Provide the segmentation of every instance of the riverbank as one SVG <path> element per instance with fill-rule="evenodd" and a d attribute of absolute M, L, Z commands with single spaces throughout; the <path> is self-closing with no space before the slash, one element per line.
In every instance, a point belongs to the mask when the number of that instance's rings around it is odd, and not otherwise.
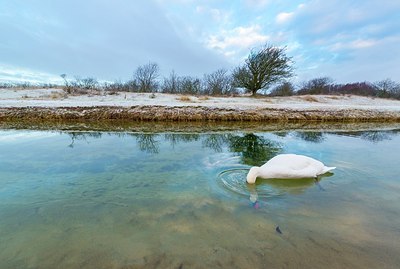
<path fill-rule="evenodd" d="M 16 120 L 45 121 L 58 120 L 62 121 L 77 120 L 97 121 L 106 120 L 156 121 L 249 121 L 282 122 L 315 121 L 324 122 L 376 122 L 383 121 L 400 122 L 400 111 L 357 109 L 344 108 L 338 109 L 301 109 L 261 108 L 253 109 L 213 107 L 175 106 L 133 106 L 129 107 L 113 106 L 96 106 L 94 107 L 12 107 L 0 108 L 0 121 L 7 121 Z"/>
<path fill-rule="evenodd" d="M 253 98 L 248 96 L 228 97 L 183 96 L 170 94 L 130 93 L 73 96 L 65 94 L 61 89 L 24 89 L 20 90 L 8 89 L 1 89 L 0 94 L 0 121 L 27 121 L 31 122 L 52 121 L 103 121 L 116 120 L 139 121 L 222 121 L 227 122 L 231 121 L 244 122 L 252 121 L 265 122 L 370 122 L 400 122 L 400 101 L 356 96 L 303 96 L 281 97 L 267 97 Z"/>

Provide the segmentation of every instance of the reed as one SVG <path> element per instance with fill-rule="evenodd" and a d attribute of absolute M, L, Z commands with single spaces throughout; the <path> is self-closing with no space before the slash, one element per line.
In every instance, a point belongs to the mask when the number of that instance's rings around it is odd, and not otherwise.
<path fill-rule="evenodd" d="M 304 110 L 261 108 L 259 109 L 249 109 L 245 110 L 189 106 L 176 107 L 158 106 L 107 107 L 60 107 L 56 108 L 40 107 L 24 107 L 0 108 L 0 121 L 24 120 L 39 121 L 51 121 L 58 120 L 69 121 L 78 120 L 82 121 L 117 120 L 140 121 L 219 121 L 227 122 L 229 121 L 258 122 L 381 122 L 400 122 L 400 112 L 371 110 L 344 109 L 328 110 Z"/>

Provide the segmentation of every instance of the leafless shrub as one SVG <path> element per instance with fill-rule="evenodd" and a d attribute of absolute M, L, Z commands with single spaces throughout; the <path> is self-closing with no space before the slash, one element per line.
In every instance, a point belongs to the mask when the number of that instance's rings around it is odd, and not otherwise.
<path fill-rule="evenodd" d="M 157 90 L 158 86 L 157 80 L 159 76 L 159 68 L 158 64 L 153 62 L 149 62 L 149 63 L 138 67 L 136 70 L 134 75 L 136 83 L 138 84 L 139 90 L 141 92 L 153 92 Z"/>
<path fill-rule="evenodd" d="M 378 97 L 387 98 L 391 98 L 400 99 L 400 84 L 390 79 L 386 79 L 381 81 L 376 82 L 373 84 L 376 90 L 376 96 Z"/>
<path fill-rule="evenodd" d="M 223 95 L 232 93 L 234 90 L 233 84 L 232 82 L 232 78 L 225 69 L 220 69 L 212 73 L 204 75 L 203 84 L 203 93 L 211 95 Z"/>
<path fill-rule="evenodd" d="M 303 83 L 302 87 L 297 91 L 298 96 L 299 95 L 314 94 L 330 94 L 331 92 L 334 88 L 332 85 L 333 80 L 331 78 L 327 77 L 322 77 L 318 78 L 315 78 Z"/>
<path fill-rule="evenodd" d="M 176 75 L 175 71 L 172 71 L 169 76 L 170 77 L 164 78 L 162 88 L 161 86 L 161 91 L 164 93 L 180 93 L 181 83 L 181 78 Z"/>
<path fill-rule="evenodd" d="M 108 93 L 109 94 L 111 94 L 119 92 L 138 92 L 139 88 L 135 80 L 130 80 L 126 82 L 117 81 L 110 83 L 105 83 L 103 87 L 104 91 Z"/>
<path fill-rule="evenodd" d="M 78 95 L 84 95 L 88 94 L 95 95 L 100 94 L 99 87 L 98 89 L 99 84 L 97 80 L 95 78 L 91 77 L 81 78 L 77 76 L 74 80 L 68 80 L 66 74 L 62 74 L 60 75 L 64 80 L 64 85 L 63 89 L 67 94 Z"/>
<path fill-rule="evenodd" d="M 181 78 L 180 91 L 181 94 L 190 94 L 194 95 L 202 93 L 201 92 L 201 83 L 200 79 L 188 76 L 186 76 Z"/>
<path fill-rule="evenodd" d="M 293 84 L 289 82 L 285 82 L 282 84 L 277 86 L 271 91 L 269 95 L 272 96 L 289 96 L 294 95 L 295 90 Z"/>

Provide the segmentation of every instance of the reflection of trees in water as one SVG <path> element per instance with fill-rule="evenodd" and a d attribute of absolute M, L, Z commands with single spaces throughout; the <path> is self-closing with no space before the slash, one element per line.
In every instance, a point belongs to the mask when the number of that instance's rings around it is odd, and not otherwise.
<path fill-rule="evenodd" d="M 294 132 L 274 132 L 273 134 L 280 137 L 284 138 L 290 135 L 292 135 L 297 138 L 308 142 L 320 143 L 324 141 L 326 139 L 325 135 L 326 134 L 322 132 L 302 131 L 298 131 Z"/>
<path fill-rule="evenodd" d="M 325 139 L 325 134 L 321 132 L 295 132 L 295 135 L 296 137 L 308 142 L 319 143 L 323 142 Z"/>
<path fill-rule="evenodd" d="M 93 138 L 100 138 L 102 137 L 102 133 L 100 132 L 68 132 L 67 134 L 69 135 L 71 139 L 71 143 L 67 146 L 73 149 L 75 145 L 75 141 L 82 140 L 80 141 L 85 141 L 88 143 L 89 143 L 87 140 L 88 137 Z"/>
<path fill-rule="evenodd" d="M 371 131 L 351 132 L 340 132 L 332 133 L 337 135 L 346 136 L 357 137 L 362 139 L 376 143 L 388 140 L 390 140 L 395 136 L 399 134 L 400 130 L 387 130 L 381 131 L 377 130 L 379 131 Z"/>
<path fill-rule="evenodd" d="M 295 137 L 308 142 L 319 143 L 323 142 L 326 138 L 326 134 L 334 134 L 344 136 L 356 137 L 376 143 L 381 141 L 390 140 L 396 135 L 400 132 L 400 130 L 392 130 L 388 131 L 386 130 L 384 131 L 370 131 L 348 132 L 327 132 L 329 133 L 321 132 L 308 132 L 310 131 L 302 132 L 294 132 Z M 288 133 L 284 133 L 280 132 L 281 133 L 273 133 L 278 136 L 284 137 L 288 135 Z"/>
<path fill-rule="evenodd" d="M 146 133 L 144 134 L 135 134 L 136 140 L 139 146 L 139 149 L 148 153 L 158 153 L 159 151 L 159 141 L 156 140 L 156 139 L 158 135 L 156 134 Z"/>
<path fill-rule="evenodd" d="M 251 133 L 240 135 L 228 133 L 206 134 L 177 134 L 172 133 L 168 134 L 164 134 L 164 140 L 169 142 L 173 147 L 180 143 L 187 143 L 201 140 L 202 147 L 211 149 L 217 152 L 223 152 L 223 147 L 227 147 L 230 152 L 237 153 L 241 156 L 241 162 L 248 165 L 260 165 L 277 154 L 281 149 L 280 144 L 276 142 L 258 135 Z M 135 138 L 140 150 L 148 153 L 155 154 L 159 153 L 160 135 L 149 133 L 108 133 L 111 135 L 115 135 L 119 137 L 129 136 Z M 69 147 L 74 147 L 75 140 L 82 140 L 87 141 L 87 137 L 94 138 L 101 138 L 103 133 L 99 132 L 71 132 L 67 134 L 70 136 L 72 141 Z"/>
<path fill-rule="evenodd" d="M 147 133 L 143 133 L 139 134 L 135 133 L 108 133 L 109 135 L 116 136 L 121 138 L 127 136 L 135 138 L 140 150 L 149 153 L 159 153 L 159 141 L 157 141 L 157 134 Z M 98 139 L 101 138 L 104 133 L 100 132 L 68 132 L 68 134 L 71 138 L 71 142 L 68 146 L 72 148 L 75 146 L 75 141 L 80 140 L 86 141 L 88 144 L 87 140 L 89 137 Z"/>
<path fill-rule="evenodd" d="M 225 134 L 209 134 L 204 136 L 202 143 L 203 147 L 212 149 L 216 152 L 222 152 L 223 147 L 227 146 L 229 151 L 237 153 L 241 156 L 241 163 L 249 165 L 260 165 L 262 164 L 277 154 L 281 150 L 281 146 L 279 143 L 255 134 L 254 133 L 250 133 L 242 135 L 237 135 L 229 133 Z"/>
<path fill-rule="evenodd" d="M 207 136 L 206 134 L 202 142 L 203 147 L 212 149 L 213 150 L 216 152 L 222 152 L 222 147 L 226 145 L 229 145 L 231 135 L 229 134 L 208 134 Z"/>
<path fill-rule="evenodd" d="M 222 152 L 225 146 L 230 152 L 238 154 L 241 158 L 241 163 L 248 165 L 261 165 L 266 161 L 278 154 L 281 150 L 280 143 L 253 133 L 242 134 L 232 133 L 224 133 L 204 134 L 194 133 L 190 134 L 172 133 L 162 135 L 150 133 L 109 133 L 109 135 L 115 135 L 119 137 L 127 136 L 134 137 L 140 150 L 151 154 L 155 154 L 159 153 L 159 146 L 161 142 L 169 142 L 173 147 L 181 143 L 187 143 L 196 141 L 200 141 L 203 148 L 207 148 L 217 152 Z M 345 136 L 358 137 L 376 143 L 391 139 L 400 132 L 400 130 L 392 130 L 390 131 L 373 131 L 351 132 L 329 132 L 333 134 Z M 72 142 L 68 146 L 72 148 L 76 146 L 75 142 L 79 140 L 88 142 L 88 138 L 101 138 L 104 133 L 100 132 L 68 132 Z M 295 132 L 294 135 L 296 138 L 315 143 L 320 143 L 324 141 L 327 133 L 319 132 Z M 289 133 L 281 132 L 279 136 L 285 137 Z"/>
<path fill-rule="evenodd" d="M 303 140 L 309 142 L 319 143 L 323 142 L 326 138 L 326 134 L 334 134 L 344 136 L 356 137 L 376 143 L 381 141 L 390 140 L 396 135 L 400 132 L 400 130 L 385 130 L 381 131 L 367 131 L 347 132 L 349 131 L 343 132 L 308 132 L 310 131 L 302 132 L 295 132 L 294 135 L 295 137 Z M 273 133 L 278 136 L 285 137 L 289 133 L 279 132 L 280 133 Z"/>
<path fill-rule="evenodd" d="M 390 132 L 374 131 L 370 131 L 366 132 L 363 132 L 360 136 L 361 138 L 375 143 L 387 140 L 391 140 L 393 135 L 394 134 L 388 133 Z"/>
<path fill-rule="evenodd" d="M 229 148 L 231 152 L 235 152 L 240 154 L 242 163 L 249 165 L 254 165 L 259 166 L 276 155 L 281 151 L 281 146 L 279 143 L 254 134 L 250 133 L 242 136 L 232 136 L 229 140 Z"/>
<path fill-rule="evenodd" d="M 242 134 L 230 133 L 217 133 L 211 134 L 189 133 L 169 133 L 162 135 L 151 133 L 131 133 L 118 132 L 107 134 L 120 137 L 130 136 L 128 137 L 134 137 L 140 150 L 148 153 L 155 154 L 159 152 L 159 146 L 162 140 L 170 143 L 172 148 L 181 143 L 187 143 L 195 141 L 201 141 L 202 147 L 211 149 L 216 152 L 222 152 L 225 146 L 230 152 L 238 153 L 241 157 L 241 162 L 248 165 L 260 165 L 274 156 L 281 151 L 281 145 L 277 142 L 253 133 Z M 383 131 L 371 131 L 349 132 L 294 132 L 294 136 L 299 139 L 310 142 L 319 143 L 323 142 L 326 138 L 326 134 L 334 134 L 344 136 L 356 137 L 376 143 L 390 139 L 399 134 L 400 130 L 388 130 Z M 76 141 L 85 141 L 87 144 L 89 138 L 93 138 L 97 139 L 102 137 L 105 133 L 101 132 L 81 132 L 67 132 L 72 142 L 67 146 L 73 148 L 76 146 Z M 278 132 L 274 135 L 285 137 L 292 132 Z"/>
<path fill-rule="evenodd" d="M 165 140 L 170 142 L 170 143 L 172 146 L 173 147 L 178 144 L 183 142 L 184 143 L 192 142 L 193 141 L 197 141 L 200 139 L 200 135 L 195 133 L 191 134 L 190 133 L 186 134 L 182 133 L 168 133 L 164 135 Z"/>
<path fill-rule="evenodd" d="M 289 135 L 291 133 L 286 131 L 285 132 L 279 131 L 281 132 L 273 132 L 273 134 L 279 137 L 283 137 L 283 138 Z"/>

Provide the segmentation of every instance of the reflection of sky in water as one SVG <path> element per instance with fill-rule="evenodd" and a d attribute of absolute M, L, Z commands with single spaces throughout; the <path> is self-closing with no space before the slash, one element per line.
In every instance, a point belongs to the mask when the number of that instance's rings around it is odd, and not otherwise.
<path fill-rule="evenodd" d="M 44 139 L 55 136 L 59 135 L 58 133 L 54 132 L 50 132 L 30 131 L 15 131 L 11 130 L 13 131 L 4 131 L 0 132 L 0 143 L 12 143 L 25 142 Z"/>
<path fill-rule="evenodd" d="M 395 268 L 399 261 L 400 248 L 397 241 L 399 236 L 400 190 L 398 159 L 400 139 L 396 132 L 323 134 L 319 133 L 257 133 L 163 134 L 75 132 L 0 131 L 0 268 L 129 268 L 230 267 L 234 264 L 241 268 L 276 268 L 285 262 L 289 267 L 320 268 L 330 264 L 335 268 L 376 268 L 380 267 Z M 271 156 L 287 152 L 309 155 L 337 168 L 332 176 L 322 178 L 318 185 L 312 180 L 295 181 L 267 180 L 250 187 L 244 183 L 246 172 L 251 165 L 265 161 Z M 283 234 L 279 234 L 274 230 L 278 225 Z M 253 206 L 256 198 L 259 204 Z"/>

